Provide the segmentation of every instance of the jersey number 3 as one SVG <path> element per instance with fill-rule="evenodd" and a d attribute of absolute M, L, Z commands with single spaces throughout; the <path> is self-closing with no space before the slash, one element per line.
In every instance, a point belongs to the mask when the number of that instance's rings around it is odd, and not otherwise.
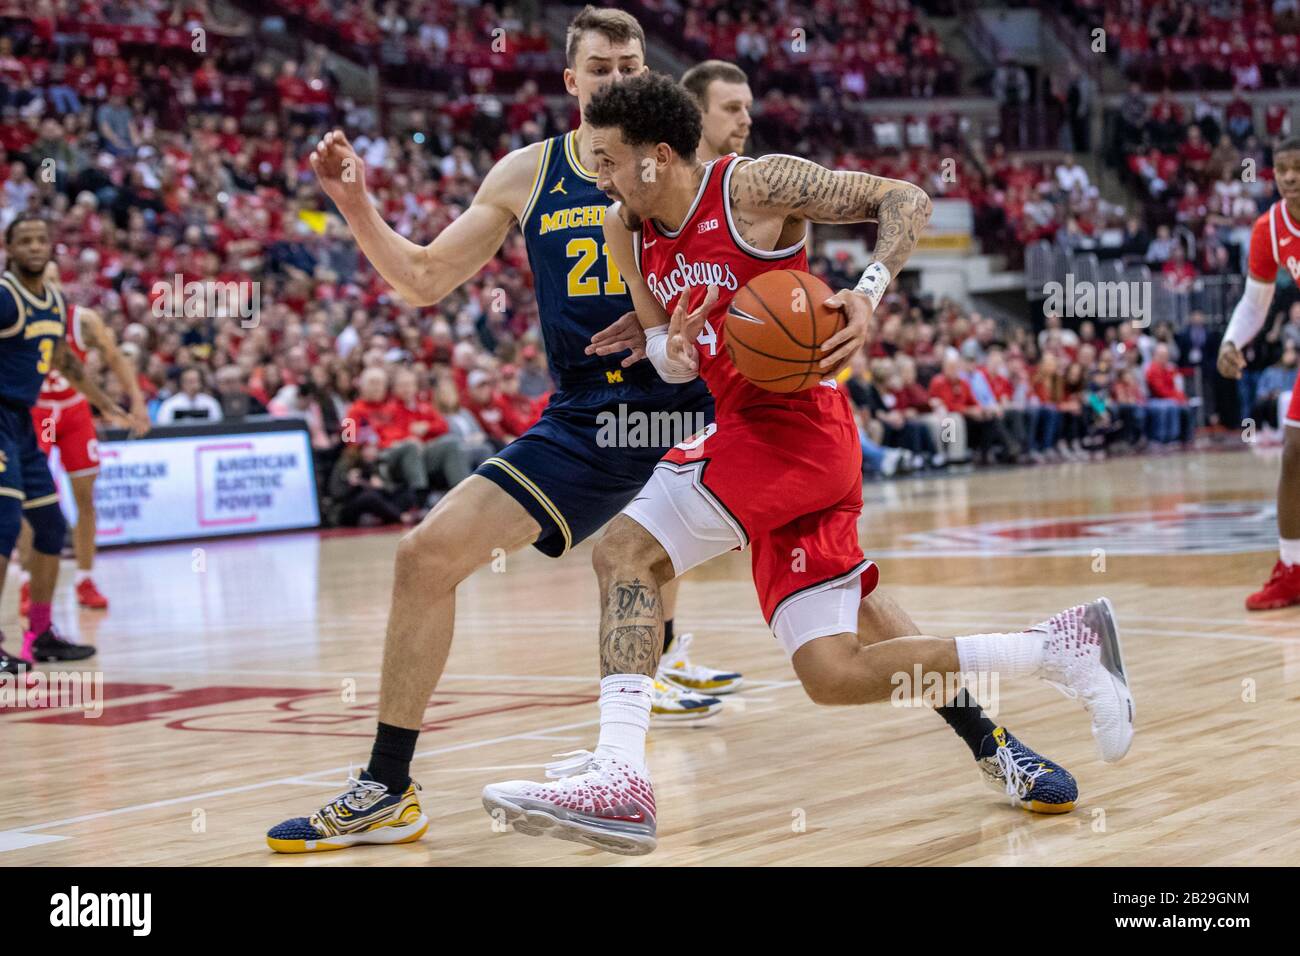
<path fill-rule="evenodd" d="M 604 243 L 598 248 L 595 238 L 572 238 L 565 247 L 566 255 L 569 259 L 577 259 L 568 272 L 567 291 L 570 297 L 601 295 L 622 295 L 626 293 L 626 286 L 617 267 L 608 254 L 608 247 Z M 599 255 L 604 258 L 606 274 L 603 293 L 598 275 L 587 275 Z"/>
<path fill-rule="evenodd" d="M 42 375 L 46 374 L 50 371 L 52 364 L 52 355 L 55 343 L 55 340 L 47 338 L 39 341 L 40 358 L 37 365 L 37 372 Z"/>

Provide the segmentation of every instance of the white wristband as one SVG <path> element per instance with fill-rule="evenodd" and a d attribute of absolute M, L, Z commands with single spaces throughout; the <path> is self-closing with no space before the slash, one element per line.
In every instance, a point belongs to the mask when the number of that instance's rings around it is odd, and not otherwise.
<path fill-rule="evenodd" d="M 683 367 L 669 358 L 667 354 L 668 325 L 662 325 L 645 330 L 646 343 L 645 350 L 647 357 L 663 381 L 672 384 L 680 384 L 694 380 L 698 374 L 695 369 Z"/>
<path fill-rule="evenodd" d="M 874 308 L 878 306 L 889 285 L 892 278 L 887 268 L 881 262 L 872 262 L 863 273 L 854 291 L 864 294 L 870 299 Z"/>

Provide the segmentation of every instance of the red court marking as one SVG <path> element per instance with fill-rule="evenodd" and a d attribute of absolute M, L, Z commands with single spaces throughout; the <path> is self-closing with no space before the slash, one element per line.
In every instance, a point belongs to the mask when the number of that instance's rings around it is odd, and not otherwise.
<path fill-rule="evenodd" d="M 119 726 L 149 721 L 179 710 L 187 710 L 244 700 L 260 698 L 285 698 L 302 697 L 326 693 L 318 689 L 216 686 L 177 690 L 165 698 L 114 707 L 106 707 L 101 715 L 93 720 L 86 720 L 79 711 L 56 714 L 27 721 L 33 723 L 68 724 L 99 726 Z M 158 686 L 155 691 L 172 690 L 167 685 Z"/>
<path fill-rule="evenodd" d="M 171 685 L 163 684 L 146 684 L 112 683 L 105 682 L 102 689 L 102 700 L 106 702 L 111 700 L 164 692 L 172 689 Z M 80 722 L 85 719 L 80 716 L 82 706 L 67 697 L 66 693 L 59 693 L 60 700 L 55 702 L 46 697 L 46 702 L 38 706 L 16 705 L 0 708 L 0 717 L 68 707 L 76 707 L 78 712 L 75 722 Z M 69 689 L 60 687 L 61 692 Z M 49 722 L 49 718 L 44 718 L 44 722 Z"/>

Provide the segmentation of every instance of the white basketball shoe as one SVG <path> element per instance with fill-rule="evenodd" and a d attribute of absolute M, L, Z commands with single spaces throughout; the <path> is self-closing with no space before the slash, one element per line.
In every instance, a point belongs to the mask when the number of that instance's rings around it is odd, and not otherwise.
<path fill-rule="evenodd" d="M 1103 762 L 1114 762 L 1123 758 L 1130 748 L 1134 733 L 1134 700 L 1127 681 L 1113 606 L 1108 599 L 1102 598 L 1089 604 L 1070 608 L 1031 629 L 1047 633 L 1041 677 L 1068 697 L 1079 700 L 1091 716 L 1091 729 Z"/>
<path fill-rule="evenodd" d="M 482 791 L 483 806 L 493 818 L 510 823 L 517 832 L 532 836 L 550 836 L 622 855 L 648 855 L 657 845 L 654 791 L 648 775 L 617 759 L 599 757 L 586 750 L 557 755 L 566 759 L 547 765 L 545 774 L 555 782 L 541 783 L 518 780 L 488 785 Z"/>

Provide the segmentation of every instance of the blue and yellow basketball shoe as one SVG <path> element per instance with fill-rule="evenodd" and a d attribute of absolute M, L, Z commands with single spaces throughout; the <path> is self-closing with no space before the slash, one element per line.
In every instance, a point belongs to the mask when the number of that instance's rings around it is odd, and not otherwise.
<path fill-rule="evenodd" d="M 419 805 L 419 785 L 411 780 L 402 796 L 390 794 L 385 786 L 363 771 L 359 779 L 349 777 L 349 789 L 309 817 L 292 818 L 273 827 L 267 834 L 267 844 L 274 851 L 284 853 L 303 853 L 343 849 L 358 844 L 395 844 L 413 842 L 421 838 L 428 828 L 428 819 Z"/>
<path fill-rule="evenodd" d="M 724 703 L 721 699 L 686 690 L 676 685 L 660 679 L 653 680 L 651 716 L 654 721 L 681 721 L 705 719 L 714 715 L 722 709 Z"/>
<path fill-rule="evenodd" d="M 741 687 L 743 680 L 741 673 L 721 670 L 690 662 L 688 652 L 694 636 L 687 633 L 677 636 L 673 643 L 661 659 L 656 677 L 660 680 L 669 682 L 687 691 L 703 695 L 715 696 L 733 693 Z"/>
<path fill-rule="evenodd" d="M 1002 727 L 998 727 L 984 738 L 977 762 L 987 784 L 1010 797 L 1013 805 L 1035 812 L 1052 814 L 1069 812 L 1074 809 L 1078 794 L 1077 782 L 1064 768 L 1029 748 Z"/>

